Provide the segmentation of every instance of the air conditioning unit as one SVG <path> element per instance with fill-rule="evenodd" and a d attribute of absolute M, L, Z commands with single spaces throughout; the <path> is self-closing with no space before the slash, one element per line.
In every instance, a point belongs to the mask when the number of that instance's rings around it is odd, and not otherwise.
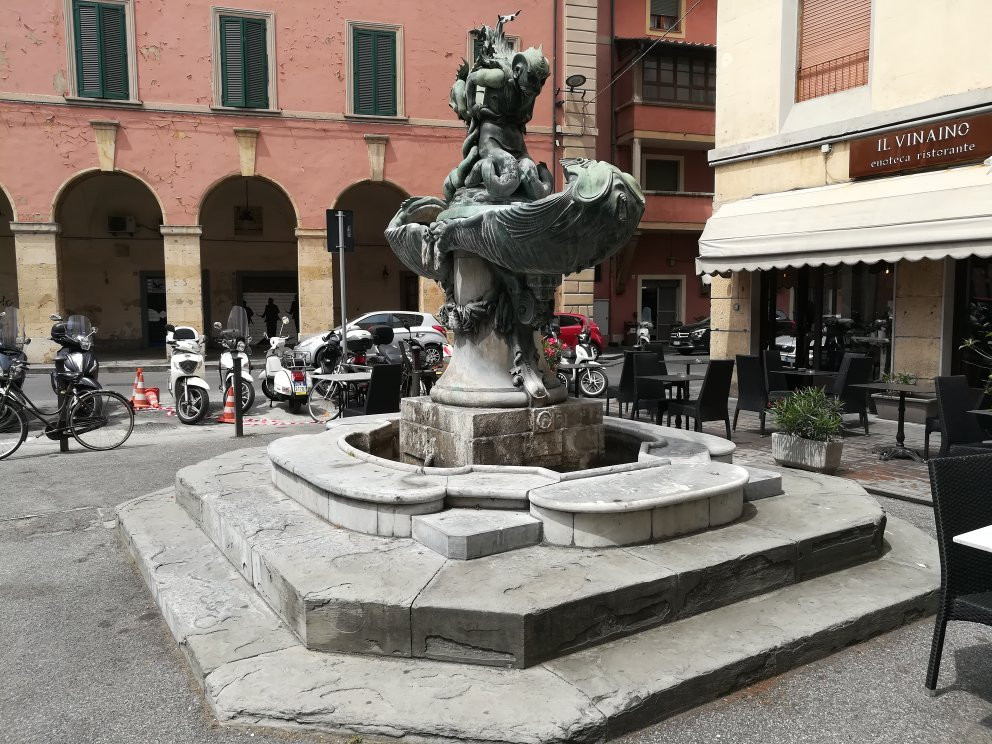
<path fill-rule="evenodd" d="M 134 217 L 130 215 L 110 215 L 107 220 L 107 231 L 113 234 L 120 233 L 134 234 L 136 230 L 136 222 Z"/>

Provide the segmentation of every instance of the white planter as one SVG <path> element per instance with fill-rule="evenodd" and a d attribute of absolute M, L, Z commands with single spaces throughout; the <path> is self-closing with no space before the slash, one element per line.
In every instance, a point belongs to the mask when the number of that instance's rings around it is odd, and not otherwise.
<path fill-rule="evenodd" d="M 905 402 L 905 423 L 925 424 L 927 418 L 938 416 L 936 398 L 922 398 L 906 397 Z M 874 401 L 877 413 L 880 418 L 894 421 L 898 420 L 898 410 L 899 396 L 878 393 L 871 396 Z"/>
<path fill-rule="evenodd" d="M 841 441 L 823 442 L 804 439 L 800 437 L 776 432 L 772 434 L 772 454 L 777 464 L 789 467 L 825 473 L 834 472 L 840 465 L 843 444 Z"/>

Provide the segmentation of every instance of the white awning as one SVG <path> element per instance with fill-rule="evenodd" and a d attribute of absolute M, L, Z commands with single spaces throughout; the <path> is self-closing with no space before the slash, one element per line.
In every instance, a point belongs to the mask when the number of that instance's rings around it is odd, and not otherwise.
<path fill-rule="evenodd" d="M 976 165 L 940 171 L 841 184 L 751 197 L 722 205 L 707 222 L 699 241 L 700 255 L 696 262 L 697 273 L 747 271 L 868 262 L 992 256 L 992 178 L 989 165 Z"/>

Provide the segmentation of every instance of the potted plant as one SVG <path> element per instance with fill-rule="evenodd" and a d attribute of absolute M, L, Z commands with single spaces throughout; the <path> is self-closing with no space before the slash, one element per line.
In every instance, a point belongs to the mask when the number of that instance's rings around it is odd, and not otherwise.
<path fill-rule="evenodd" d="M 920 424 L 925 424 L 927 418 L 937 416 L 936 403 L 936 397 L 922 397 L 906 396 L 905 401 L 905 422 Z M 899 395 L 882 392 L 871 395 L 876 411 L 880 418 L 894 421 L 898 420 Z M 900 372 L 891 374 L 887 373 L 882 375 L 881 382 L 912 385 L 918 383 L 918 377 L 908 373 Z"/>
<path fill-rule="evenodd" d="M 796 391 L 774 403 L 772 409 L 777 432 L 772 433 L 772 455 L 778 464 L 801 469 L 827 473 L 833 472 L 839 467 L 843 443 L 835 438 L 841 430 L 843 403 L 829 396 L 819 387 L 811 387 Z"/>

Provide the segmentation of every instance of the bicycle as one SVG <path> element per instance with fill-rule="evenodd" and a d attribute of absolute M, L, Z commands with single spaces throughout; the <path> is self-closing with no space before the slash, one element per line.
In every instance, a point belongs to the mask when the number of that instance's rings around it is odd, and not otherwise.
<path fill-rule="evenodd" d="M 97 451 L 108 451 L 120 447 L 132 434 L 134 423 L 134 412 L 130 402 L 117 392 L 106 390 L 95 390 L 78 393 L 71 382 L 59 393 L 57 410 L 47 411 L 36 406 L 24 391 L 14 385 L 13 380 L 26 365 L 22 362 L 13 363 L 9 372 L 0 375 L 0 461 L 12 455 L 27 438 L 29 415 L 44 424 L 44 429 L 37 437 L 44 435 L 53 440 L 60 440 L 70 436 L 86 449 Z"/>

